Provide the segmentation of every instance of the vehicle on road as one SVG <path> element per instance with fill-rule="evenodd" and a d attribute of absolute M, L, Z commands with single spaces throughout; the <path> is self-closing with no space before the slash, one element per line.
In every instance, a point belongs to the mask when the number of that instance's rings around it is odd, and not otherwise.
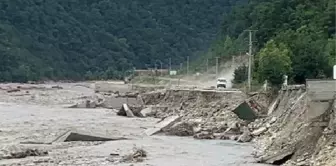
<path fill-rule="evenodd" d="M 227 84 L 227 80 L 224 78 L 218 78 L 217 81 L 217 88 L 226 88 Z"/>

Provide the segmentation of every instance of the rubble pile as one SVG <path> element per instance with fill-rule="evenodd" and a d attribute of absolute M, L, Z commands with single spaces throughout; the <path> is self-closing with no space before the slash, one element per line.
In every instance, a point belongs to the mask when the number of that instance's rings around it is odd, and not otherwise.
<path fill-rule="evenodd" d="M 31 148 L 25 147 L 21 145 L 22 146 L 14 145 L 9 145 L 1 147 L 0 152 L 0 160 L 5 159 L 12 159 L 23 158 L 31 156 L 43 156 L 48 155 L 48 151 L 43 150 L 41 149 Z"/>
<path fill-rule="evenodd" d="M 163 118 L 175 115 L 181 116 L 181 120 L 177 122 L 167 129 L 162 131 L 169 135 L 184 136 L 192 136 L 198 139 L 227 139 L 238 140 L 242 142 L 247 142 L 252 140 L 251 133 L 246 127 L 249 122 L 238 117 L 233 111 L 242 103 L 246 102 L 247 96 L 241 92 L 223 92 L 195 90 L 167 90 L 165 91 L 159 91 L 142 94 L 145 103 L 152 105 L 152 115 L 157 118 Z"/>

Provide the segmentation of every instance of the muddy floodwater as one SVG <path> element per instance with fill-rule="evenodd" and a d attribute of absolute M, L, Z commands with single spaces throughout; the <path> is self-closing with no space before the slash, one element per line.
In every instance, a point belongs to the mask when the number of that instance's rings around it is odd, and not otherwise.
<path fill-rule="evenodd" d="M 18 103 L 0 102 L 0 145 L 17 145 L 23 142 L 31 141 L 40 142 L 49 142 L 68 130 L 80 130 L 89 133 L 99 133 L 114 137 L 125 137 L 129 140 L 122 140 L 103 142 L 64 142 L 49 144 L 41 144 L 29 145 L 48 150 L 49 154 L 45 156 L 29 157 L 18 159 L 12 159 L 0 160 L 0 165 L 90 165 L 94 166 L 109 165 L 120 165 L 167 166 L 210 166 L 241 165 L 247 166 L 260 165 L 251 163 L 253 160 L 251 153 L 253 149 L 251 144 L 242 144 L 230 141 L 208 140 L 196 140 L 188 137 L 154 136 L 149 137 L 144 134 L 145 130 L 153 126 L 160 119 L 148 118 L 130 118 L 117 116 L 115 111 L 108 109 L 72 109 L 61 106 L 35 105 Z M 134 147 L 138 147 L 147 151 L 148 156 L 143 162 L 137 163 L 113 163 L 107 160 L 111 154 L 119 154 L 121 155 L 129 153 Z"/>

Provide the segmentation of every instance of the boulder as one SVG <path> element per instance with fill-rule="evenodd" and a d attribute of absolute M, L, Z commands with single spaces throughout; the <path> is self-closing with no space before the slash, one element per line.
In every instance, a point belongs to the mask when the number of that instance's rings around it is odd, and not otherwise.
<path fill-rule="evenodd" d="M 191 123 L 183 122 L 178 122 L 168 129 L 163 132 L 165 132 L 169 135 L 182 136 L 190 136 L 194 135 L 194 128 L 192 124 Z"/>

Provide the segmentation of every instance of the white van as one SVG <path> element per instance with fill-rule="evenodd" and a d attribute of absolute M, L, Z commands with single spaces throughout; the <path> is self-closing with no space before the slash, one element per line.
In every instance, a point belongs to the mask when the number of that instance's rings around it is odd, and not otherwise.
<path fill-rule="evenodd" d="M 217 88 L 223 87 L 221 88 L 226 88 L 227 84 L 227 80 L 224 78 L 218 78 L 217 81 Z"/>

